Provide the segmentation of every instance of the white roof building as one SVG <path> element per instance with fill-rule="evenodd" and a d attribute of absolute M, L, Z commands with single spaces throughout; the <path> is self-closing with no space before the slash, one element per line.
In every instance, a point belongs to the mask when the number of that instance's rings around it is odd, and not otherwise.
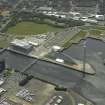
<path fill-rule="evenodd" d="M 80 13 L 78 12 L 68 12 L 74 16 L 80 16 Z"/>
<path fill-rule="evenodd" d="M 77 16 L 76 16 L 71 18 L 74 20 L 79 20 L 81 18 Z"/>
<path fill-rule="evenodd" d="M 55 45 L 51 48 L 55 51 L 58 51 L 62 49 L 60 48 L 62 47 Z"/>
<path fill-rule="evenodd" d="M 104 15 L 97 15 L 94 17 L 98 20 L 105 20 L 105 19 Z"/>
<path fill-rule="evenodd" d="M 39 44 L 32 41 L 27 42 L 32 45 L 37 47 Z"/>
<path fill-rule="evenodd" d="M 60 63 L 64 63 L 64 60 L 59 58 L 56 58 L 56 61 Z"/>
<path fill-rule="evenodd" d="M 25 48 L 30 46 L 28 42 L 24 40 L 23 40 L 16 39 L 12 41 L 11 44 L 16 46 L 23 47 Z"/>
<path fill-rule="evenodd" d="M 41 11 L 52 11 L 52 8 L 50 7 L 40 7 L 36 10 Z"/>
<path fill-rule="evenodd" d="M 80 19 L 81 21 L 89 23 L 98 23 L 98 21 L 93 19 Z"/>
<path fill-rule="evenodd" d="M 6 90 L 2 88 L 0 88 L 0 93 L 5 92 L 6 92 Z"/>
<path fill-rule="evenodd" d="M 77 104 L 79 105 L 83 105 L 85 104 L 79 103 Z"/>
<path fill-rule="evenodd" d="M 27 40 L 22 40 L 16 39 L 12 41 L 11 44 L 10 48 L 17 51 L 25 53 L 29 53 L 33 48 L 34 47 L 30 44 L 29 44 Z"/>

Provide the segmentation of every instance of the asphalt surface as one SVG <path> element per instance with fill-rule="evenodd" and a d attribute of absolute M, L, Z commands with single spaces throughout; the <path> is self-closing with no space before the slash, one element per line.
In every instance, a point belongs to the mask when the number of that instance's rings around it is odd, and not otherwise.
<path fill-rule="evenodd" d="M 92 76 L 88 75 L 85 76 L 84 80 L 82 80 L 76 84 L 74 88 L 73 89 L 77 92 L 84 96 L 88 99 L 91 100 L 97 104 L 95 105 L 105 105 L 105 65 L 103 65 L 103 60 L 105 57 L 105 43 L 99 40 L 91 39 L 92 38 L 88 38 L 84 41 L 87 41 L 86 46 L 87 46 L 86 51 L 87 49 L 86 55 L 87 55 L 86 59 L 88 63 L 92 65 L 92 66 L 96 72 L 96 74 Z M 79 44 L 73 44 L 72 47 L 64 51 L 63 53 L 65 53 L 71 56 L 81 60 L 83 59 L 83 47 L 82 49 L 83 41 L 85 40 L 81 40 Z"/>
<path fill-rule="evenodd" d="M 80 82 L 81 76 L 82 78 L 81 73 L 79 73 L 71 69 L 68 69 L 59 65 L 57 65 L 43 61 L 37 61 L 37 63 L 30 68 L 31 69 L 27 71 L 27 73 L 35 76 L 44 80 L 46 80 L 52 83 L 61 84 L 61 85 L 73 87 L 79 80 Z"/>
<path fill-rule="evenodd" d="M 100 57 L 105 58 L 105 43 L 103 41 L 94 39 L 92 38 L 87 38 L 86 40 L 81 40 L 80 43 L 76 44 L 74 44 L 69 48 L 63 51 L 63 53 L 64 53 L 78 59 L 83 59 L 83 42 L 85 41 L 86 43 L 86 47 L 87 45 L 86 50 L 87 55 L 86 53 L 87 56 L 93 54 L 98 54 Z"/>
<path fill-rule="evenodd" d="M 71 88 L 85 97 L 90 100 L 91 100 L 97 104 L 95 105 L 105 105 L 105 67 L 103 64 L 103 59 L 105 55 L 105 45 L 103 42 L 96 40 L 88 38 L 87 41 L 87 58 L 88 63 L 90 63 L 96 71 L 96 74 L 92 76 L 88 75 L 85 76 L 85 78 L 82 78 L 82 74 L 79 72 L 75 71 L 71 69 L 68 69 L 64 67 L 54 64 L 43 61 L 37 61 L 30 69 L 25 72 L 28 74 L 34 75 L 33 76 L 49 82 L 57 84 L 64 85 L 71 89 Z M 6 61 L 7 65 L 9 65 L 9 67 L 12 67 L 21 72 L 21 71 L 35 60 L 37 59 L 30 58 L 19 54 L 12 53 L 14 52 L 4 51 L 6 52 L 0 53 L 0 58 L 4 58 Z M 83 50 L 82 45 L 81 47 L 83 41 L 82 41 L 78 44 L 71 45 L 73 46 L 62 53 L 65 53 L 69 55 L 78 59 L 82 59 L 83 57 Z M 101 52 L 103 53 L 100 53 Z"/>
<path fill-rule="evenodd" d="M 27 74 L 33 75 L 35 77 L 40 79 L 51 83 L 57 85 L 61 85 L 69 87 L 74 87 L 76 83 L 80 81 L 82 77 L 82 73 L 79 72 L 72 69 L 69 69 L 62 66 L 47 62 L 43 61 L 39 61 L 39 60 L 32 65 L 32 67 L 30 67 L 28 66 L 33 63 L 32 62 L 36 61 L 36 59 L 32 58 L 19 54 L 9 51 L 6 50 L 6 51 L 0 54 L 0 58 L 3 59 L 1 58 L 5 59 L 7 65 L 11 68 L 13 68 L 18 71 L 21 72 L 25 71 L 26 75 Z M 28 67 L 30 68 L 27 70 L 26 71 L 24 69 L 26 68 Z"/>
<path fill-rule="evenodd" d="M 23 71 L 25 67 L 32 63 L 35 59 L 30 58 L 19 54 L 14 53 L 9 51 L 7 51 L 3 52 L 1 55 L 0 53 L 0 58 L 5 59 L 6 63 L 8 66 L 8 67 L 13 68 L 22 72 L 22 69 Z"/>

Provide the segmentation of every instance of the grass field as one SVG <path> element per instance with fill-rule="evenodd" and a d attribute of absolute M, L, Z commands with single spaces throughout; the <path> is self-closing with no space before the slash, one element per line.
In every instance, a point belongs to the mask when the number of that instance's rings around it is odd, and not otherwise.
<path fill-rule="evenodd" d="M 44 24 L 39 24 L 32 22 L 19 22 L 21 23 L 17 23 L 15 26 L 8 28 L 7 33 L 13 34 L 12 37 L 13 38 L 24 38 L 24 36 L 29 35 L 35 34 L 33 35 L 38 34 L 49 32 L 57 32 L 63 30 L 63 28 L 59 28 L 51 26 Z M 6 38 L 2 37 L 4 38 L 0 38 L 0 47 L 4 47 L 4 48 L 9 46 L 9 42 L 12 41 L 7 39 L 9 38 Z"/>
<path fill-rule="evenodd" d="M 9 45 L 9 40 L 7 38 L 3 37 L 4 38 L 0 38 L 0 48 L 7 48 Z"/>
<path fill-rule="evenodd" d="M 45 24 L 39 24 L 32 22 L 19 22 L 21 23 L 17 23 L 16 26 L 10 27 L 7 31 L 8 33 L 20 35 L 24 35 L 35 34 L 39 34 L 49 32 L 54 32 L 62 30 L 62 28 L 53 27 Z"/>

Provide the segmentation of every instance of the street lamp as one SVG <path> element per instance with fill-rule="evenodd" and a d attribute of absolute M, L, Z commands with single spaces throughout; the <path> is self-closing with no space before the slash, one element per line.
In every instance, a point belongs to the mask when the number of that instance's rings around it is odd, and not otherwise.
<path fill-rule="evenodd" d="M 86 45 L 86 40 L 83 44 L 83 77 L 85 77 L 86 65 L 86 50 L 87 46 Z"/>

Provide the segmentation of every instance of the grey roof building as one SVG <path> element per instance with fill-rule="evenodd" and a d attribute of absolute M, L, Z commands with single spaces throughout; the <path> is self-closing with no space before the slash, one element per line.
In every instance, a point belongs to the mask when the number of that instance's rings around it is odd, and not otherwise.
<path fill-rule="evenodd" d="M 12 41 L 11 44 L 10 49 L 11 49 L 21 52 L 25 53 L 29 53 L 31 50 L 32 52 L 33 46 L 30 44 L 25 40 L 20 40 L 16 39 Z"/>

